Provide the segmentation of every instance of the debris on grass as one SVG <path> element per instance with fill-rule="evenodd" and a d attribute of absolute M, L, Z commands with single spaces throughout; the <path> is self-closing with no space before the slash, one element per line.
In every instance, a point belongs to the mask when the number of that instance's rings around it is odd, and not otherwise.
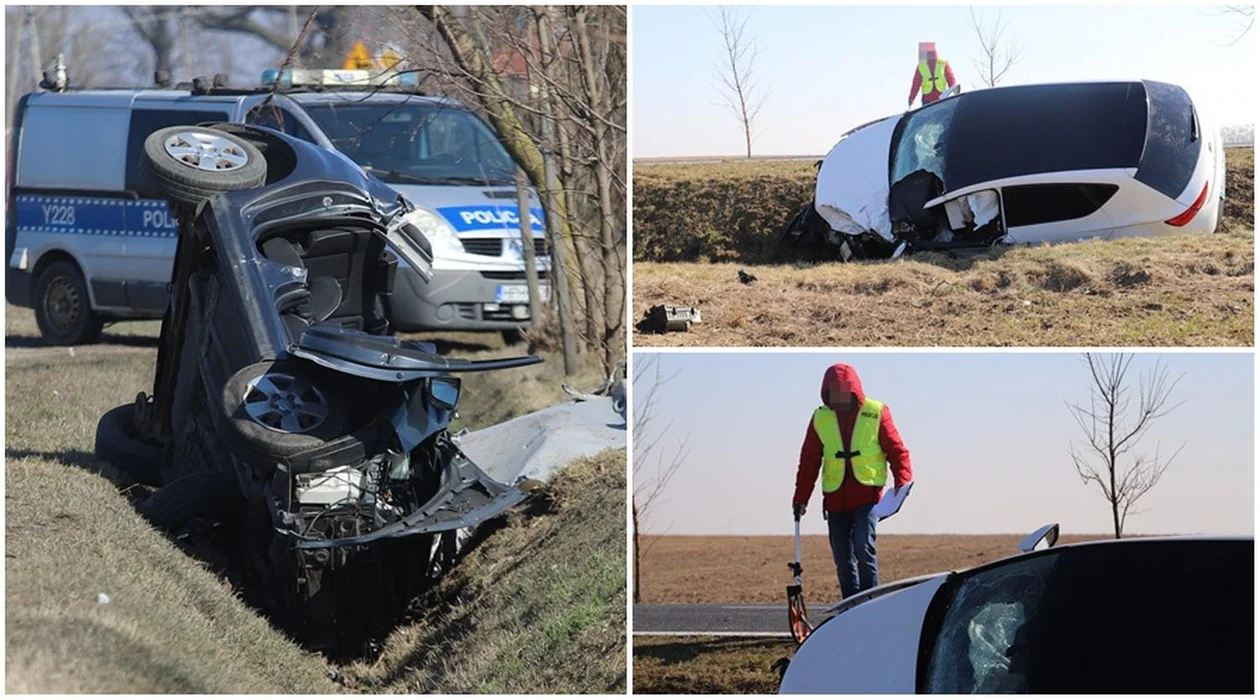
<path fill-rule="evenodd" d="M 700 310 L 695 307 L 671 305 L 656 305 L 648 309 L 641 321 L 635 327 L 642 333 L 663 333 L 675 331 L 684 332 L 690 330 L 692 323 L 702 323 Z"/>

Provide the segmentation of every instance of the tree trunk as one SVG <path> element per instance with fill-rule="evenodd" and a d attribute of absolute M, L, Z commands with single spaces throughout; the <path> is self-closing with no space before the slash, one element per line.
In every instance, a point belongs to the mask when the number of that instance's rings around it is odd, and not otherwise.
<path fill-rule="evenodd" d="M 528 178 L 522 171 L 517 170 L 516 181 L 519 225 L 529 301 L 529 310 L 531 323 L 536 328 L 541 325 L 539 310 L 541 298 L 536 264 L 530 207 Z"/>
<path fill-rule="evenodd" d="M 616 217 L 612 201 L 612 179 L 610 160 L 613 156 L 609 147 L 609 127 L 600 117 L 611 111 L 607 91 L 600 91 L 597 79 L 595 60 L 585 22 L 586 8 L 579 7 L 574 10 L 573 25 L 583 72 L 587 101 L 591 110 L 598 111 L 598 115 L 592 114 L 589 120 L 594 132 L 593 138 L 596 155 L 595 171 L 600 219 L 599 231 L 604 283 L 604 324 L 600 339 L 603 365 L 606 372 L 611 373 L 622 349 L 616 344 L 622 328 L 622 291 L 617 281 L 622 278 L 618 253 L 615 243 Z"/>
<path fill-rule="evenodd" d="M 40 81 L 42 80 L 43 60 L 41 52 L 37 12 L 41 8 L 35 7 L 29 7 L 27 11 L 27 19 L 30 27 L 29 38 L 33 74 L 34 90 L 38 90 Z"/>
<path fill-rule="evenodd" d="M 552 260 L 559 315 L 565 375 L 570 377 L 578 370 L 568 270 L 566 265 L 565 244 L 560 225 L 563 216 L 560 211 L 558 177 L 555 154 L 555 127 L 550 111 L 542 109 L 542 155 L 544 170 L 545 203 L 547 228 L 552 234 Z M 545 8 L 535 8 L 534 12 L 539 40 L 545 63 L 549 61 L 552 51 L 548 12 Z M 545 103 L 550 101 L 550 88 L 544 84 L 543 96 Z"/>
<path fill-rule="evenodd" d="M 641 570 L 640 547 L 639 515 L 637 507 L 637 501 L 632 500 L 632 547 L 633 569 L 632 602 L 637 604 L 641 602 Z"/>

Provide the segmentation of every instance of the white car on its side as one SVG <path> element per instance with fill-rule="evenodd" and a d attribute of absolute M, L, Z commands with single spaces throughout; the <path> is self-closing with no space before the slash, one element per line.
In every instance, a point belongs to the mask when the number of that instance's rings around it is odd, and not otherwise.
<path fill-rule="evenodd" d="M 1225 194 L 1225 157 L 1218 126 L 1210 122 L 1182 87 L 1143 79 L 1139 81 L 1021 85 L 952 95 L 919 109 L 868 123 L 844 135 L 820 164 L 814 201 L 788 225 L 784 241 L 794 244 L 825 244 L 838 250 L 842 260 L 895 257 L 905 252 L 988 246 L 997 243 L 1029 243 L 1153 235 L 1175 232 L 1211 233 L 1219 229 Z"/>
<path fill-rule="evenodd" d="M 964 571 L 930 575 L 873 588 L 837 605 L 802 643 L 785 669 L 779 692 L 820 694 L 907 693 L 1254 693 L 1254 539 L 1185 537 L 1108 540 L 1053 547 L 1059 527 L 1051 524 L 1029 536 L 1019 547 L 1024 553 Z"/>

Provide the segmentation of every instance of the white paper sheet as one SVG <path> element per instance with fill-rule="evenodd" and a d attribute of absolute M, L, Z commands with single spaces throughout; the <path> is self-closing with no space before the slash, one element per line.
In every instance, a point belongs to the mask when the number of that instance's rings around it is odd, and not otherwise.
<path fill-rule="evenodd" d="M 905 484 L 900 488 L 893 487 L 886 490 L 878 503 L 874 506 L 873 511 L 879 520 L 885 519 L 897 513 L 901 508 L 913 485 L 913 481 Z"/>

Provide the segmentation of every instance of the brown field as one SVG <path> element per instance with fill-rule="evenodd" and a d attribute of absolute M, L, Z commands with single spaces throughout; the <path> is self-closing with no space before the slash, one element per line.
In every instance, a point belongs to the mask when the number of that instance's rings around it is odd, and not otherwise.
<path fill-rule="evenodd" d="M 736 603 L 759 604 L 784 602 L 790 574 L 786 566 L 794 554 L 791 536 L 650 536 L 645 539 L 641 576 L 641 603 Z M 918 575 L 967 568 L 1016 554 L 1016 545 L 1025 535 L 880 535 L 877 540 L 881 581 L 889 582 Z M 803 583 L 807 602 L 811 605 L 833 604 L 841 598 L 827 537 L 820 535 L 802 536 Z M 1061 537 L 1060 544 L 1107 538 L 1103 535 L 1074 535 Z"/>
<path fill-rule="evenodd" d="M 1225 232 L 1210 236 L 1175 236 L 1000 249 L 967 256 L 920 254 L 907 259 L 856 263 L 784 261 L 772 241 L 789 217 L 808 201 L 813 181 L 812 165 L 801 161 L 650 165 L 635 170 L 633 321 L 657 303 L 699 306 L 704 320 L 686 333 L 634 334 L 635 346 L 802 346 L 835 345 L 896 346 L 1251 346 L 1254 334 L 1254 150 L 1230 149 Z M 748 286 L 738 282 L 738 269 L 751 271 L 759 280 Z"/>

